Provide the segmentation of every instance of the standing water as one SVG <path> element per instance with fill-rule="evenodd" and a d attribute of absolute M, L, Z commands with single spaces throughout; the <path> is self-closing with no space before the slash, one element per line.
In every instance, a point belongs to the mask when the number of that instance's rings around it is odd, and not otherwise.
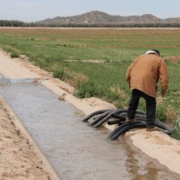
<path fill-rule="evenodd" d="M 110 132 L 105 128 L 95 129 L 91 128 L 81 121 L 86 116 L 81 112 L 79 111 L 67 102 L 58 100 L 58 96 L 41 85 L 35 85 L 30 83 L 28 84 L 12 84 L 0 87 L 0 92 L 34 140 L 41 150 L 45 155 L 59 176 L 63 180 L 121 180 L 167 180 L 171 179 L 172 180 L 177 179 L 165 170 L 159 168 L 149 161 L 145 159 L 137 153 L 132 150 L 128 145 L 119 141 L 111 141 L 106 138 Z"/>

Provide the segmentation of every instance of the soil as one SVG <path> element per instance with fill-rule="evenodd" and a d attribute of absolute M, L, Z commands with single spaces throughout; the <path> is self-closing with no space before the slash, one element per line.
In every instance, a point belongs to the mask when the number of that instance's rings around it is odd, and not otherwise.
<path fill-rule="evenodd" d="M 176 56 L 169 56 L 162 58 L 166 61 L 175 62 L 179 62 L 180 61 L 180 57 Z"/>

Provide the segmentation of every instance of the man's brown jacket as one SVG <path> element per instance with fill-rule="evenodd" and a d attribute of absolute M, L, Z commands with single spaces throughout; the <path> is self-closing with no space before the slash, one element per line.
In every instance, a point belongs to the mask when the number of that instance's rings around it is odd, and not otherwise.
<path fill-rule="evenodd" d="M 167 67 L 164 61 L 158 55 L 154 54 L 148 54 L 146 55 L 142 55 L 136 58 L 131 64 L 128 68 L 126 74 L 126 79 L 130 86 L 131 90 L 136 89 L 137 89 L 152 97 L 156 98 L 156 92 L 157 84 L 160 78 L 161 89 L 161 93 L 164 95 L 168 87 L 168 74 Z"/>

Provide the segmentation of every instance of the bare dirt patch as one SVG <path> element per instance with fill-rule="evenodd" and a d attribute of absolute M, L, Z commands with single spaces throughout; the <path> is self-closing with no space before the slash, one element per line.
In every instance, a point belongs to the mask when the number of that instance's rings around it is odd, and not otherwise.
<path fill-rule="evenodd" d="M 180 57 L 176 56 L 169 56 L 162 58 L 166 61 L 175 62 L 180 62 Z"/>
<path fill-rule="evenodd" d="M 79 61 L 84 62 L 98 63 L 104 63 L 106 61 L 104 60 L 80 60 Z M 76 62 L 79 60 L 65 60 L 65 61 L 70 62 L 76 61 Z"/>

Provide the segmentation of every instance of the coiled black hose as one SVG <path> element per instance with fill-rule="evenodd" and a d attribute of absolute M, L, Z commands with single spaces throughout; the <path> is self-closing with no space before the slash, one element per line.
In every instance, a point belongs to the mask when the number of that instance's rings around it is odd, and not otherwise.
<path fill-rule="evenodd" d="M 96 111 L 90 114 L 82 120 L 82 122 L 86 122 L 91 118 L 96 115 L 101 114 L 111 109 L 105 109 L 103 110 Z"/>
<path fill-rule="evenodd" d="M 117 109 L 117 110 L 112 112 L 100 121 L 93 126 L 93 127 L 98 128 L 99 127 L 109 120 L 112 116 L 112 114 L 118 114 L 123 112 L 127 112 L 127 110 L 125 109 Z"/>
<path fill-rule="evenodd" d="M 163 122 L 159 120 L 156 119 L 155 122 L 155 126 L 163 129 L 168 131 L 168 134 L 172 134 L 176 129 L 169 126 Z"/>
<path fill-rule="evenodd" d="M 103 113 L 94 119 L 95 120 L 90 123 L 89 122 L 89 126 L 93 126 L 103 119 L 111 113 L 115 111 L 116 110 L 107 110 L 107 111 Z"/>
<path fill-rule="evenodd" d="M 108 137 L 108 139 L 113 140 L 117 139 L 118 137 L 122 135 L 129 130 L 136 128 L 146 128 L 146 121 L 137 120 L 131 123 L 125 123 L 116 128 L 114 131 L 112 131 Z M 161 122 L 155 121 L 155 126 L 159 128 L 161 128 L 159 129 L 165 133 L 170 135 L 175 129 L 172 128 Z"/>
<path fill-rule="evenodd" d="M 124 121 L 125 122 L 121 122 L 123 123 L 115 129 L 109 134 L 108 139 L 111 139 L 112 135 L 113 136 L 119 131 L 125 127 L 130 125 L 134 125 L 142 122 L 138 120 L 135 121 L 131 123 L 128 123 Z"/>
<path fill-rule="evenodd" d="M 136 123 L 138 124 L 129 124 L 125 126 L 124 127 L 119 129 L 119 131 L 118 131 L 108 138 L 111 140 L 115 140 L 116 139 L 123 134 L 129 130 L 136 128 L 145 128 L 146 127 L 146 123 L 140 122 Z"/>
<path fill-rule="evenodd" d="M 137 109 L 135 116 L 135 121 L 131 123 L 127 123 L 125 120 L 127 116 L 127 109 L 107 109 L 103 110 L 100 110 L 92 113 L 86 117 L 81 121 L 86 122 L 90 119 L 94 117 L 94 121 L 91 122 L 87 125 L 97 128 L 104 124 L 106 121 L 108 125 L 112 125 L 115 124 L 119 125 L 116 129 L 112 131 L 108 137 L 108 139 L 113 140 L 117 139 L 120 136 L 129 130 L 136 128 L 146 128 L 146 113 Z M 155 126 L 159 128 L 165 133 L 168 134 L 172 134 L 175 130 L 176 129 L 169 126 L 163 122 L 156 119 L 155 122 Z M 116 120 L 107 121 L 112 118 Z"/>

